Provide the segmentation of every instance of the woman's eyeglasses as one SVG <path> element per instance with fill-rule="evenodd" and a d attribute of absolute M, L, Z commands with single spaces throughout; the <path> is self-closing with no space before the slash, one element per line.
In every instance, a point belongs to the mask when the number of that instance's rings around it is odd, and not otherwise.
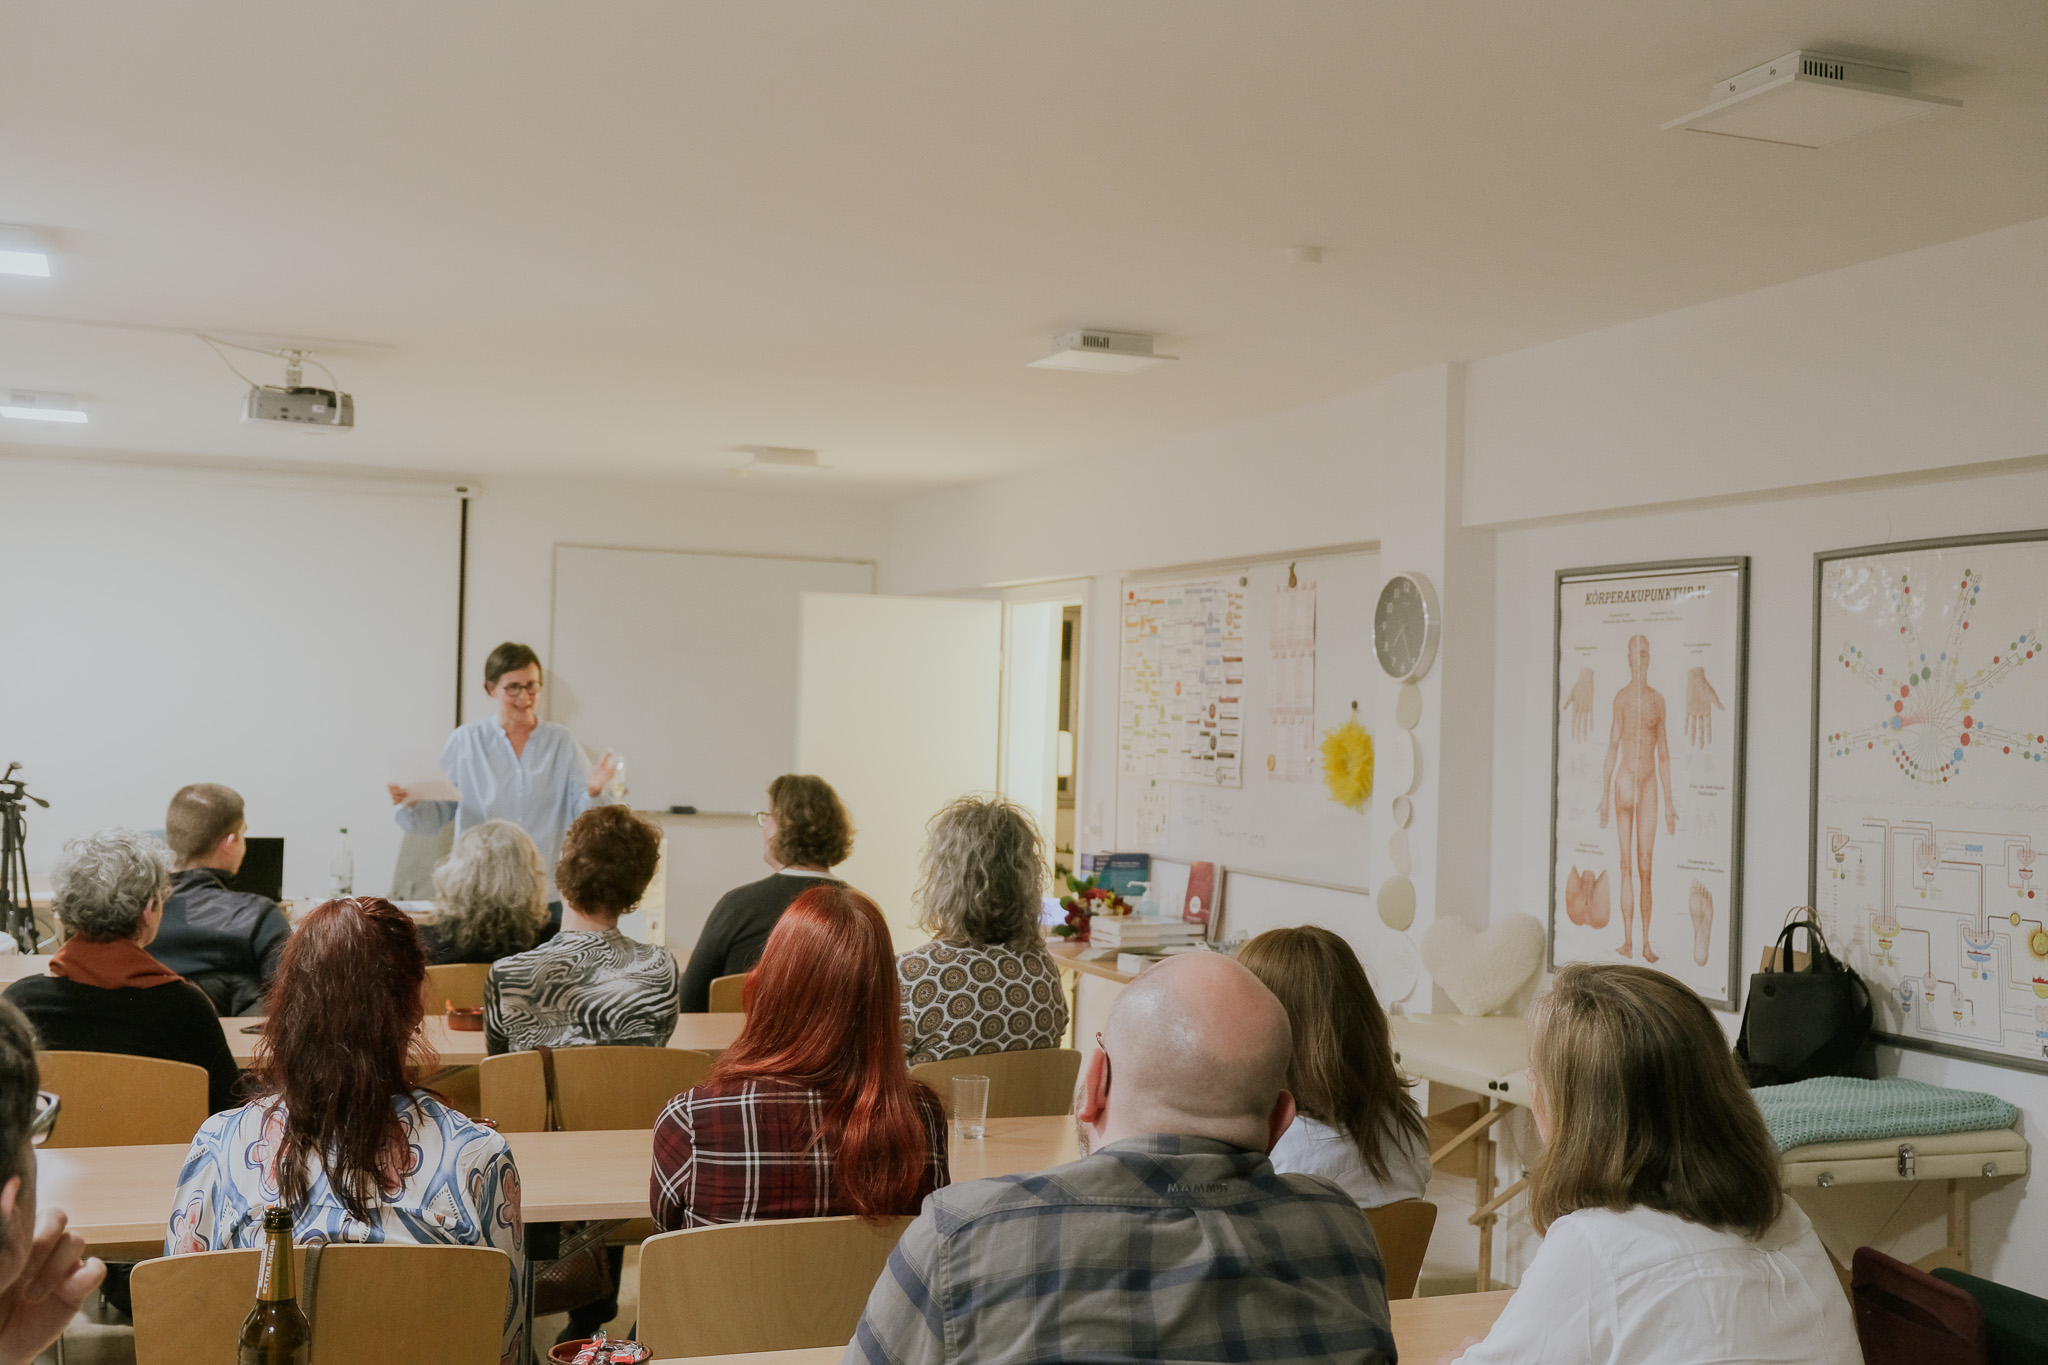
<path fill-rule="evenodd" d="M 542 688 L 542 683 L 538 682 L 531 683 L 508 683 L 500 684 L 500 690 L 508 694 L 526 696 L 537 696 Z"/>
<path fill-rule="evenodd" d="M 29 1130 L 30 1146 L 42 1146 L 53 1130 L 61 1105 L 60 1095 L 52 1092 L 37 1091 L 36 1106 Z"/>

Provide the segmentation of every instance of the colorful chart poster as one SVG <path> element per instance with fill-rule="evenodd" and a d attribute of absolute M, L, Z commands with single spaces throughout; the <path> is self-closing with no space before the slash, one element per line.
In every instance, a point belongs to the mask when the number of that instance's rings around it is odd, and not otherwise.
<path fill-rule="evenodd" d="M 1118 719 L 1119 769 L 1125 774 L 1232 787 L 1242 786 L 1242 733 L 1244 678 L 1244 591 L 1225 579 L 1208 579 L 1191 582 L 1127 587 L 1123 608 Z"/>

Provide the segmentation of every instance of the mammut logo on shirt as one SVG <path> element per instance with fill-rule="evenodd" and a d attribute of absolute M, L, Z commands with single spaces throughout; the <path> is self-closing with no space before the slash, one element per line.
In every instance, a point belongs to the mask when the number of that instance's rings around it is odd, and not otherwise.
<path fill-rule="evenodd" d="M 1167 1186 L 1167 1193 L 1187 1193 L 1191 1194 L 1212 1193 L 1223 1193 L 1231 1187 L 1225 1182 L 1215 1182 L 1196 1184 L 1176 1181 Z"/>

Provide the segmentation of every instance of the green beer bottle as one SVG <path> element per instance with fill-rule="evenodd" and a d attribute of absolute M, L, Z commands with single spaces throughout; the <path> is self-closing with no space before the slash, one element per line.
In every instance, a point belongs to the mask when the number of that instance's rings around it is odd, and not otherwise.
<path fill-rule="evenodd" d="M 290 1209 L 273 1204 L 265 1209 L 263 1249 L 255 1304 L 242 1325 L 238 1342 L 238 1365 L 307 1365 L 310 1359 L 312 1328 L 297 1303 L 293 1254 L 293 1222 Z"/>

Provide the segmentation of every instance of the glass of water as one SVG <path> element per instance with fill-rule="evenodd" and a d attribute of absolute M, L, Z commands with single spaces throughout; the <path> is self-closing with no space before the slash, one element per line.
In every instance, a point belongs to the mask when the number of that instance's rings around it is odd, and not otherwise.
<path fill-rule="evenodd" d="M 953 1124 L 955 1138 L 961 1140 L 979 1140 L 984 1138 L 988 1103 L 989 1079 L 986 1075 L 959 1075 L 952 1078 Z"/>

